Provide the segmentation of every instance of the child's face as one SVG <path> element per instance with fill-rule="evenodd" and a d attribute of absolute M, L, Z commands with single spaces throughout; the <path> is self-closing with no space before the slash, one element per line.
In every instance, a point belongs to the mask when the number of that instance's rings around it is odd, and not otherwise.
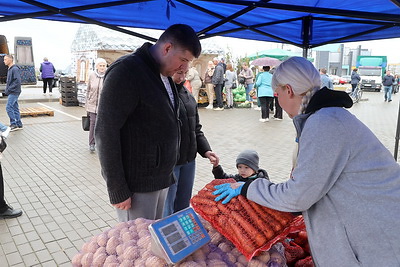
<path fill-rule="evenodd" d="M 246 165 L 244 164 L 238 164 L 237 168 L 238 170 L 239 175 L 243 177 L 243 178 L 247 178 L 251 176 L 255 173 L 255 171 Z"/>

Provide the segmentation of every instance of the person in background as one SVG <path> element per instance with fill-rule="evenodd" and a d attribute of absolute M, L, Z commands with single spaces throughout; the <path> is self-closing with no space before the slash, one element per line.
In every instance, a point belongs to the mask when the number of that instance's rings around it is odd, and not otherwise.
<path fill-rule="evenodd" d="M 186 71 L 180 70 L 171 77 L 177 88 L 180 103 L 179 116 L 181 123 L 180 127 L 181 137 L 180 143 L 179 158 L 174 169 L 175 183 L 169 187 L 169 188 L 164 208 L 163 216 L 165 217 L 188 207 L 189 207 L 195 176 L 196 158 L 197 152 L 204 158 L 208 158 L 212 164 L 218 164 L 219 160 L 218 156 L 212 150 L 207 140 L 202 131 L 198 112 L 197 103 L 194 98 L 184 86 Z"/>
<path fill-rule="evenodd" d="M 225 179 L 232 178 L 239 182 L 245 182 L 251 179 L 262 178 L 270 179 L 269 178 L 266 170 L 259 168 L 259 158 L 258 153 L 254 150 L 244 150 L 237 156 L 236 163 L 236 167 L 238 170 L 238 174 L 226 174 L 223 169 L 221 165 L 219 165 L 217 161 L 213 165 L 212 173 L 213 173 L 215 179 Z"/>
<path fill-rule="evenodd" d="M 224 72 L 223 63 L 219 61 L 219 59 L 214 57 L 213 61 L 215 68 L 214 73 L 212 77 L 212 82 L 214 86 L 215 96 L 216 94 L 217 107 L 213 110 L 220 111 L 224 110 L 223 105 L 223 100 L 222 93 L 224 81 Z"/>
<path fill-rule="evenodd" d="M 278 95 L 276 91 L 274 91 L 274 95 L 275 111 L 273 119 L 279 121 L 283 119 L 283 115 L 282 108 L 279 103 Z M 275 66 L 271 68 L 269 72 L 273 75 L 275 71 L 276 67 Z"/>
<path fill-rule="evenodd" d="M 189 81 L 192 88 L 192 94 L 196 102 L 197 104 L 198 102 L 199 93 L 202 83 L 198 72 L 194 66 L 193 66 L 188 70 L 186 79 Z"/>
<path fill-rule="evenodd" d="M 351 80 L 350 82 L 352 87 L 352 91 L 353 93 L 358 84 L 361 80 L 361 78 L 357 72 L 359 70 L 356 68 L 354 68 L 351 75 Z"/>
<path fill-rule="evenodd" d="M 393 91 L 393 94 L 396 94 L 398 92 L 399 84 L 399 75 L 395 74 L 397 75 L 394 75 Z"/>
<path fill-rule="evenodd" d="M 254 78 L 253 71 L 251 70 L 246 62 L 245 61 L 242 65 L 242 70 L 239 74 L 238 76 L 241 77 L 245 78 L 246 97 L 246 100 L 250 102 L 252 102 L 252 99 L 249 93 L 253 88 L 254 82 Z"/>
<path fill-rule="evenodd" d="M 270 67 L 268 66 L 263 66 L 263 72 L 260 73 L 256 81 L 257 94 L 260 102 L 261 110 L 261 118 L 258 120 L 261 122 L 267 122 L 269 121 L 270 103 L 273 99 L 274 98 L 274 94 L 273 90 L 271 86 L 272 75 L 273 74 L 269 73 Z"/>
<path fill-rule="evenodd" d="M 332 81 L 328 75 L 327 74 L 327 70 L 325 68 L 321 68 L 320 70 L 321 82 L 321 88 L 326 87 L 329 89 L 333 90 L 333 85 Z"/>
<path fill-rule="evenodd" d="M 51 62 L 49 62 L 47 57 L 44 57 L 43 62 L 42 62 L 39 70 L 41 73 L 41 75 L 43 83 L 43 95 L 46 95 L 47 86 L 48 84 L 49 90 L 49 95 L 52 95 L 52 90 L 54 81 L 55 73 L 55 68 Z"/>
<path fill-rule="evenodd" d="M 391 98 L 392 94 L 392 90 L 393 84 L 395 80 L 393 76 L 391 75 L 390 71 L 386 71 L 386 75 L 383 77 L 382 82 L 384 89 L 384 101 L 387 102 L 385 101 L 391 102 L 392 100 Z"/>
<path fill-rule="evenodd" d="M 257 87 L 255 84 L 254 87 L 256 89 L 257 95 L 257 106 L 253 108 L 255 109 L 253 110 L 261 110 L 261 105 L 260 101 L 258 97 L 258 92 Z M 258 69 L 258 71 L 255 78 L 255 81 L 257 81 L 258 77 L 263 71 L 263 67 L 261 66 L 259 66 Z"/>
<path fill-rule="evenodd" d="M 180 70 L 187 70 L 191 61 L 199 56 L 201 52 L 201 44 L 195 31 L 190 26 L 183 24 L 174 24 L 167 28 L 161 35 L 155 44 L 145 43 L 133 53 L 121 57 L 108 68 L 104 78 L 103 88 L 98 108 L 95 135 L 97 149 L 103 176 L 107 186 L 110 202 L 116 209 L 119 221 L 129 221 L 140 217 L 153 220 L 162 218 L 165 200 L 170 186 L 174 183 L 173 170 L 178 158 L 180 137 L 179 100 L 175 85 L 170 76 Z"/>
<path fill-rule="evenodd" d="M 89 76 L 86 94 L 86 99 L 85 108 L 90 118 L 89 141 L 89 148 L 91 152 L 95 152 L 95 143 L 94 132 L 96 121 L 97 111 L 100 97 L 103 86 L 105 72 L 107 67 L 107 63 L 105 59 L 101 58 L 97 58 L 95 62 L 95 69 Z"/>
<path fill-rule="evenodd" d="M 206 108 L 207 109 L 213 109 L 214 93 L 214 86 L 212 82 L 212 78 L 215 70 L 215 66 L 212 60 L 208 62 L 208 67 L 205 73 L 204 81 L 209 104 L 208 105 Z"/>
<path fill-rule="evenodd" d="M 4 55 L 4 63 L 8 68 L 5 93 L 8 97 L 7 98 L 6 110 L 10 120 L 10 125 L 11 131 L 20 130 L 18 129 L 23 129 L 23 125 L 21 119 L 18 101 L 19 96 L 21 93 L 21 72 L 19 67 L 13 63 L 13 55 Z"/>
<path fill-rule="evenodd" d="M 227 103 L 225 108 L 228 109 L 232 109 L 233 107 L 233 96 L 232 89 L 233 85 L 236 85 L 235 87 L 236 89 L 237 76 L 235 72 L 231 63 L 228 63 L 227 65 L 227 69 L 225 75 L 225 81 L 226 99 Z"/>
<path fill-rule="evenodd" d="M 296 142 L 298 149 L 294 155 L 292 172 L 287 182 L 273 183 L 265 179 L 255 179 L 244 183 L 224 184 L 216 186 L 217 202 L 222 198 L 226 202 L 239 194 L 261 205 L 274 209 L 287 212 L 302 212 L 315 266 L 400 266 L 400 241 L 398 243 L 400 214 L 400 166 L 393 157 L 371 130 L 346 109 L 352 107 L 353 101 L 346 92 L 321 88 L 320 74 L 307 59 L 300 57 L 291 57 L 278 66 L 273 76 L 272 86 L 278 94 L 280 104 L 293 120 L 297 135 Z"/>

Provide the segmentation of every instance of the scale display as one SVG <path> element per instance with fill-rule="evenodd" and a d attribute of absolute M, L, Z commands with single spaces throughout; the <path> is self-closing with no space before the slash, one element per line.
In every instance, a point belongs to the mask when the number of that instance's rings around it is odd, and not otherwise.
<path fill-rule="evenodd" d="M 159 256 L 163 258 L 170 263 L 177 263 L 210 241 L 210 237 L 196 214 L 192 208 L 187 208 L 181 211 L 179 211 L 148 226 L 152 237 L 152 251 Z"/>

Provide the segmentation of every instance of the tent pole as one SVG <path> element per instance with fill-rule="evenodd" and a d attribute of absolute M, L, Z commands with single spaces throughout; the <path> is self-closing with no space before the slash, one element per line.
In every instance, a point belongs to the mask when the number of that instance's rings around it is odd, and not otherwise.
<path fill-rule="evenodd" d="M 399 143 L 400 129 L 400 101 L 399 103 L 399 110 L 398 114 L 397 127 L 395 139 L 395 144 L 394 157 L 397 162 L 398 150 Z"/>
<path fill-rule="evenodd" d="M 307 59 L 308 57 L 308 48 L 304 47 L 303 50 L 303 57 Z"/>

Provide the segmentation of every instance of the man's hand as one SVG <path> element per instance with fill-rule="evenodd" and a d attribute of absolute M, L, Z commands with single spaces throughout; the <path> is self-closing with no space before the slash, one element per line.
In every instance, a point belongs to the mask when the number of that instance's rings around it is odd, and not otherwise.
<path fill-rule="evenodd" d="M 213 188 L 218 189 L 211 194 L 216 195 L 220 195 L 214 199 L 216 200 L 214 201 L 218 201 L 224 198 L 225 198 L 222 202 L 222 204 L 227 204 L 232 198 L 237 196 L 239 195 L 244 184 L 244 182 L 239 182 L 235 183 L 227 183 L 219 185 L 217 185 Z"/>
<path fill-rule="evenodd" d="M 211 151 L 207 151 L 205 154 L 205 155 L 209 160 L 211 164 L 215 167 L 219 165 L 219 158 L 217 154 Z"/>
<path fill-rule="evenodd" d="M 127 210 L 131 208 L 131 197 L 128 198 L 128 199 L 120 203 L 116 204 L 111 204 L 115 207 L 122 210 Z"/>

